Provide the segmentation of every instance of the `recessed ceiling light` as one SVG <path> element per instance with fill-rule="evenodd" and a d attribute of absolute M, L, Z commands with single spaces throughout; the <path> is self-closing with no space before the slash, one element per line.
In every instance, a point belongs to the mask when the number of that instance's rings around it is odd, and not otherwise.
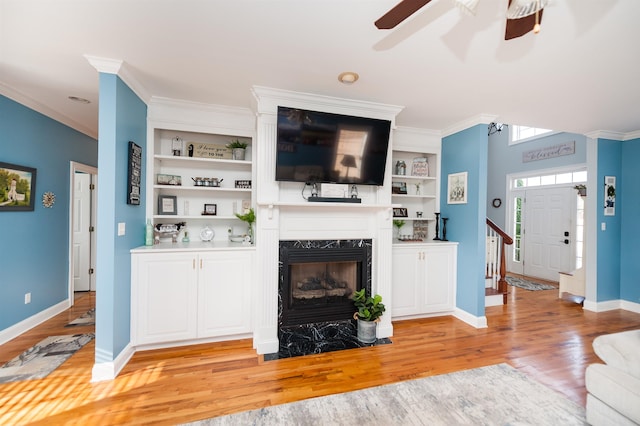
<path fill-rule="evenodd" d="M 72 101 L 81 103 L 85 104 L 89 104 L 91 101 L 87 99 L 79 97 L 73 96 L 68 96 L 68 100 L 69 99 Z"/>
<path fill-rule="evenodd" d="M 357 73 L 349 71 L 350 72 L 344 72 L 339 75 L 338 78 L 339 81 L 344 84 L 352 84 L 356 82 L 359 78 L 359 76 Z"/>

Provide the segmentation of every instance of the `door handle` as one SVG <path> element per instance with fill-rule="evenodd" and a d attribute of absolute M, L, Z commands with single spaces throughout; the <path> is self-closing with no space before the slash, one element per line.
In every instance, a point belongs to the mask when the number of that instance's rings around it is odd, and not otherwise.
<path fill-rule="evenodd" d="M 561 240 L 560 242 L 565 244 L 568 245 L 569 243 L 569 239 L 563 239 L 565 240 Z"/>

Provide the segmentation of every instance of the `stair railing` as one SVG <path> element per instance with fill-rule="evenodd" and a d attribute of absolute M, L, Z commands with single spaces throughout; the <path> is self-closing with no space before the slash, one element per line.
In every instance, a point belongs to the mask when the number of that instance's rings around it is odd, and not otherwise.
<path fill-rule="evenodd" d="M 487 278 L 491 278 L 493 283 L 493 288 L 503 295 L 503 304 L 507 304 L 507 293 L 508 285 L 505 279 L 506 271 L 505 245 L 513 245 L 513 240 L 509 235 L 487 217 L 486 221 L 487 227 L 487 235 L 486 274 Z"/>

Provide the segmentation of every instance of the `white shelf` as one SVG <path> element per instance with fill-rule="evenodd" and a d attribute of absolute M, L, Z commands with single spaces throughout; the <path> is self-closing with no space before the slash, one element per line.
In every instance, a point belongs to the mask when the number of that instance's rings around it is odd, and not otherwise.
<path fill-rule="evenodd" d="M 392 179 L 395 180 L 403 180 L 401 179 L 410 180 L 423 180 L 421 181 L 428 180 L 436 180 L 436 178 L 435 177 L 425 176 L 402 175 L 392 175 Z"/>
<path fill-rule="evenodd" d="M 184 220 L 236 220 L 241 221 L 235 216 L 210 215 L 154 215 L 153 218 L 156 219 L 163 219 Z"/>
<path fill-rule="evenodd" d="M 303 208 L 330 208 L 334 209 L 338 208 L 359 209 L 387 209 L 401 207 L 401 204 L 374 204 L 352 203 L 330 202 L 306 202 L 302 203 L 298 202 L 274 202 L 272 203 L 258 202 L 258 205 L 269 207 L 280 207 Z"/>
<path fill-rule="evenodd" d="M 154 155 L 154 159 L 159 160 L 164 164 L 168 163 L 184 165 L 199 163 L 218 164 L 219 165 L 223 164 L 227 164 L 235 166 L 245 166 L 249 169 L 252 165 L 252 162 L 247 160 L 218 159 L 194 157 L 177 156 L 165 155 Z"/>
<path fill-rule="evenodd" d="M 435 217 L 396 217 L 398 216 L 392 218 L 395 220 L 415 221 L 421 221 L 419 220 L 428 221 L 434 221 L 435 219 Z"/>
<path fill-rule="evenodd" d="M 253 188 L 234 188 L 216 187 L 194 186 L 170 185 L 157 185 L 157 184 L 152 187 L 155 189 L 163 189 L 181 191 L 203 191 L 210 192 L 208 191 L 223 192 L 251 192 Z"/>
<path fill-rule="evenodd" d="M 435 195 L 424 195 L 406 194 L 392 194 L 392 197 L 405 198 L 409 198 L 428 199 L 436 199 Z"/>

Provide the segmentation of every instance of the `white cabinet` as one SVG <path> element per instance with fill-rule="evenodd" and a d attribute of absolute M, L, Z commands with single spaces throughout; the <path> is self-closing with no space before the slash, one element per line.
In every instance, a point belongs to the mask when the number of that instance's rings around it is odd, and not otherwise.
<path fill-rule="evenodd" d="M 254 250 L 189 251 L 185 252 L 175 251 L 153 252 L 153 248 L 142 248 L 132 254 L 132 343 L 137 346 L 159 344 L 249 333 L 251 329 L 250 291 L 254 266 Z"/>
<path fill-rule="evenodd" d="M 454 311 L 455 303 L 456 269 L 457 243 L 441 243 L 419 244 L 407 243 L 405 244 L 395 244 L 393 248 L 392 261 L 392 317 L 414 317 Z"/>

